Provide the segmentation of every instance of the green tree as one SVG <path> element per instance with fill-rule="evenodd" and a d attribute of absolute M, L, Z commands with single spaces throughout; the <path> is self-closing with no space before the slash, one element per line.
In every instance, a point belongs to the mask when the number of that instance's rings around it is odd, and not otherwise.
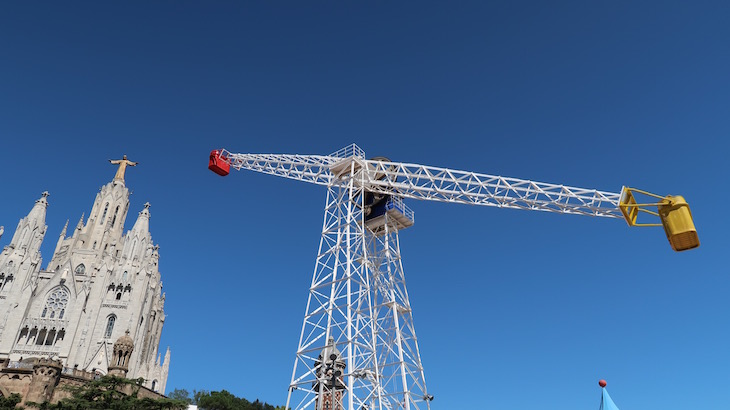
<path fill-rule="evenodd" d="M 247 402 L 245 399 L 240 399 L 225 390 L 218 392 L 214 391 L 206 394 L 202 394 L 198 399 L 198 406 L 204 410 L 242 410 L 244 409 L 242 401 Z"/>
<path fill-rule="evenodd" d="M 202 410 L 284 410 L 284 407 L 275 407 L 266 403 L 261 403 L 258 399 L 253 402 L 250 402 L 244 398 L 239 398 L 225 390 L 219 392 L 215 391 L 210 392 L 206 391 L 196 391 L 194 394 L 194 403 Z"/>
<path fill-rule="evenodd" d="M 185 389 L 178 389 L 176 388 L 171 392 L 167 395 L 170 399 L 183 401 L 189 404 L 193 404 L 193 398 L 190 397 L 190 393 Z"/>
<path fill-rule="evenodd" d="M 11 409 L 15 410 L 19 409 L 23 409 L 23 407 L 15 407 L 23 399 L 20 395 L 16 393 L 12 393 L 9 397 L 0 397 L 0 410 Z"/>
<path fill-rule="evenodd" d="M 71 385 L 63 387 L 72 395 L 54 404 L 47 403 L 27 403 L 34 407 L 44 410 L 60 409 L 71 410 L 182 410 L 187 408 L 188 403 L 184 401 L 165 398 L 138 398 L 142 380 L 132 380 L 108 375 L 98 379 L 75 386 Z"/>

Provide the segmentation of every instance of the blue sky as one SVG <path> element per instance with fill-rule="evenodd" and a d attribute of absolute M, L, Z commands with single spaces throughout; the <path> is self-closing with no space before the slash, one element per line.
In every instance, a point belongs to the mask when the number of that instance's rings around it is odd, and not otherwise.
<path fill-rule="evenodd" d="M 728 384 L 728 218 L 719 214 L 729 198 L 726 189 L 730 96 L 730 6 L 725 2 L 380 2 L 157 2 L 5 2 L 0 7 L 0 223 L 10 230 L 0 241 L 5 246 L 14 228 L 44 190 L 50 191 L 44 258 L 47 262 L 66 218 L 73 223 L 90 208 L 98 188 L 112 179 L 115 170 L 106 160 L 126 154 L 140 165 L 128 171 L 127 184 L 133 192 L 127 229 L 147 200 L 152 204 L 151 235 L 160 248 L 167 316 L 161 348 L 172 347 L 172 363 L 167 388 L 228 390 L 240 396 L 284 405 L 321 228 L 325 188 L 248 172 L 221 178 L 206 170 L 208 152 L 222 146 L 233 152 L 326 154 L 355 142 L 370 156 L 618 192 L 624 184 L 663 194 L 684 194 L 691 206 L 703 246 L 681 254 L 672 252 L 661 229 L 630 229 L 620 220 L 410 201 L 418 223 L 400 234 L 404 266 L 429 391 L 437 397 L 432 408 L 561 409 L 597 408 L 600 400 L 599 378 L 605 378 L 615 403 L 622 409 L 726 409 Z"/>

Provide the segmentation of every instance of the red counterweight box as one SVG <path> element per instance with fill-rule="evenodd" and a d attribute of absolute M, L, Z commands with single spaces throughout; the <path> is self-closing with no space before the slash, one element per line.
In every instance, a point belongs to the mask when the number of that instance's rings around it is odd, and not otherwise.
<path fill-rule="evenodd" d="M 213 150 L 210 154 L 209 164 L 208 168 L 215 173 L 219 175 L 224 176 L 228 175 L 230 171 L 230 164 L 227 158 L 222 157 L 222 152 L 217 150 Z"/>

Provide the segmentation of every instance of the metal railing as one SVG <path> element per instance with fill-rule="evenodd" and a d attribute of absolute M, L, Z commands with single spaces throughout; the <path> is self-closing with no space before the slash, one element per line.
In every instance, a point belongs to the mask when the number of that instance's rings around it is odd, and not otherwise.
<path fill-rule="evenodd" d="M 18 361 L 9 361 L 6 366 L 6 368 L 19 369 L 32 369 L 34 365 L 31 363 L 26 363 Z"/>
<path fill-rule="evenodd" d="M 365 158 L 365 153 L 360 147 L 353 143 L 353 144 L 347 146 L 341 149 L 330 154 L 329 156 L 333 157 L 342 158 L 348 158 L 352 157 Z"/>
<path fill-rule="evenodd" d="M 413 210 L 406 205 L 401 197 L 391 196 L 388 201 L 386 205 L 386 209 L 390 210 L 391 209 L 396 209 L 402 212 L 404 216 L 415 223 L 415 214 Z"/>

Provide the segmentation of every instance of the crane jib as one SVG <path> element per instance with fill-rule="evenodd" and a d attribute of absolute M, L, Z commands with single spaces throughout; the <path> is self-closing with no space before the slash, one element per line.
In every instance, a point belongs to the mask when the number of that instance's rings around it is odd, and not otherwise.
<path fill-rule="evenodd" d="M 350 180 L 366 191 L 391 197 L 478 205 L 625 219 L 630 226 L 663 226 L 674 250 L 685 250 L 700 246 L 688 203 L 680 196 L 661 196 L 625 187 L 620 194 L 588 189 L 409 163 L 393 162 L 383 156 L 367 160 L 363 151 L 355 143 L 329 155 L 269 154 L 233 154 L 224 149 L 213 150 L 209 156 L 209 169 L 222 177 L 229 174 L 231 168 L 250 170 L 321 185 L 329 186 L 343 184 Z M 636 193 L 648 195 L 661 200 L 650 203 L 637 203 L 634 199 Z M 653 223 L 643 223 L 637 220 L 638 215 L 649 215 L 660 220 Z M 401 206 L 393 203 L 390 212 L 396 212 Z M 401 215 L 405 224 L 408 217 L 406 212 Z"/>

